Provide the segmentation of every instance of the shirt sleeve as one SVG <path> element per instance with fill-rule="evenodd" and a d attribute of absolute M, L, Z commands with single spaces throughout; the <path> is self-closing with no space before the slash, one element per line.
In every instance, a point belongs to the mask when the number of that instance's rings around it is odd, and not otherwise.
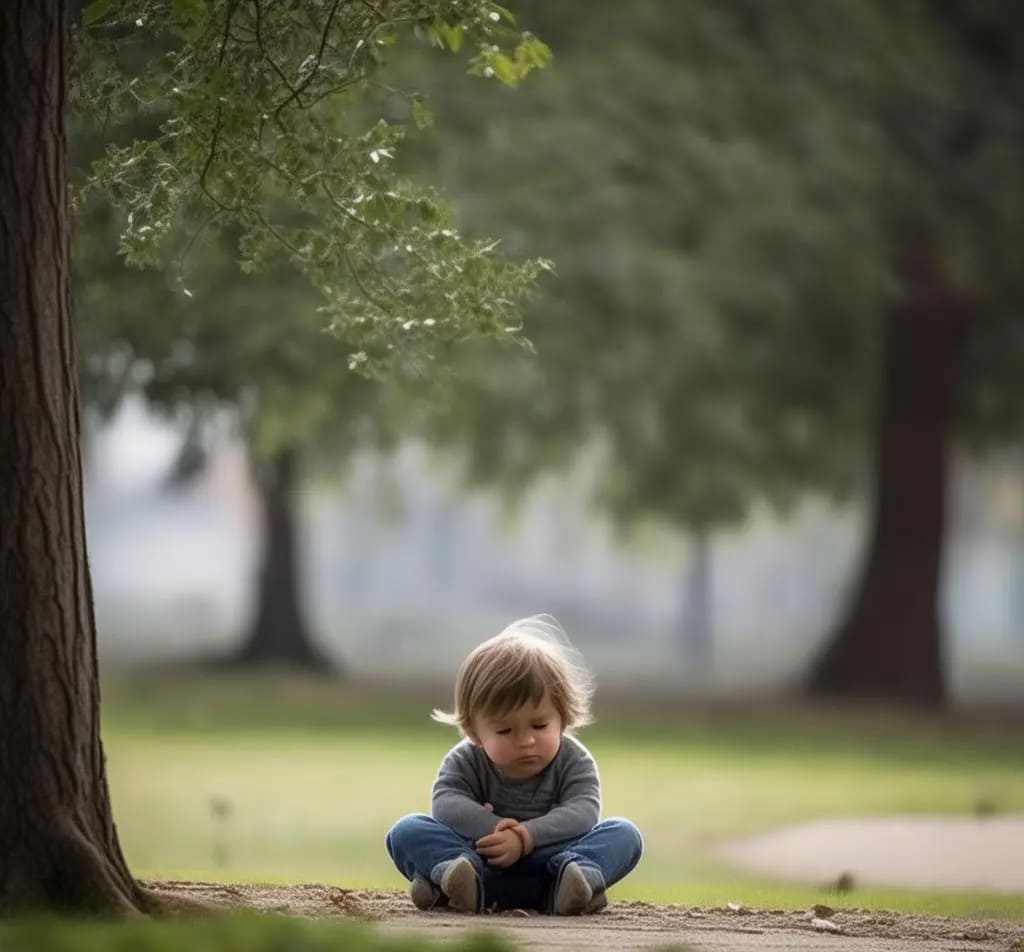
<path fill-rule="evenodd" d="M 526 821 L 523 825 L 529 829 L 533 838 L 534 848 L 565 840 L 577 838 L 592 829 L 599 822 L 601 806 L 600 782 L 596 762 L 590 753 L 577 741 L 573 741 L 575 748 L 568 758 L 556 805 L 544 816 Z"/>
<path fill-rule="evenodd" d="M 501 818 L 483 807 L 484 794 L 472 761 L 472 754 L 467 744 L 462 743 L 453 748 L 443 759 L 433 786 L 431 811 L 433 818 L 455 830 L 459 834 L 474 841 L 492 832 Z"/>

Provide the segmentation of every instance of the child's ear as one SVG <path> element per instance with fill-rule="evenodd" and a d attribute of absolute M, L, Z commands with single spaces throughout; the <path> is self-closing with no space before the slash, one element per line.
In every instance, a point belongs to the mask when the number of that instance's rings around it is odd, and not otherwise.
<path fill-rule="evenodd" d="M 478 747 L 482 746 L 478 736 L 475 732 L 469 729 L 465 729 L 464 734 L 471 744 Z"/>

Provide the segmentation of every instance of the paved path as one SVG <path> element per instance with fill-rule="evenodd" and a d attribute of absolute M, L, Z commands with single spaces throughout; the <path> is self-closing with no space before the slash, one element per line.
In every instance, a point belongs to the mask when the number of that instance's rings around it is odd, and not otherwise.
<path fill-rule="evenodd" d="M 986 818 L 905 817 L 821 820 L 723 844 L 717 854 L 743 869 L 791 881 L 819 884 L 834 882 L 843 872 L 853 876 L 856 884 L 941 890 L 1024 894 L 1024 815 Z"/>

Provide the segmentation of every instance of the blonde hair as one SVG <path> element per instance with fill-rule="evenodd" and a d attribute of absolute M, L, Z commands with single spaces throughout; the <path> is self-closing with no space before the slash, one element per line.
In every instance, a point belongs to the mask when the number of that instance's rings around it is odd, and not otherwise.
<path fill-rule="evenodd" d="M 464 735 L 471 731 L 474 717 L 485 715 L 502 715 L 529 702 L 538 705 L 546 693 L 561 717 L 563 730 L 571 730 L 591 723 L 592 679 L 561 625 L 551 615 L 536 615 L 513 622 L 499 634 L 474 648 L 460 666 L 456 680 L 454 710 L 450 713 L 436 709 L 431 713 L 434 720 L 458 727 Z"/>

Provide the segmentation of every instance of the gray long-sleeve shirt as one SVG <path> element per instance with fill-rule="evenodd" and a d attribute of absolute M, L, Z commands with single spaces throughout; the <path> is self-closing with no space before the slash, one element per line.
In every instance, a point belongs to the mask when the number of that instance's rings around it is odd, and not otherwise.
<path fill-rule="evenodd" d="M 584 745 L 573 736 L 563 735 L 559 750 L 552 762 L 537 776 L 519 781 L 511 780 L 499 773 L 483 749 L 465 739 L 451 749 L 442 761 L 432 791 L 432 816 L 469 839 L 476 840 L 492 832 L 499 819 L 515 818 L 531 831 L 535 847 L 578 837 L 589 831 L 599 820 L 601 806 L 600 783 L 596 762 Z M 485 802 L 493 805 L 493 813 L 484 809 Z"/>

